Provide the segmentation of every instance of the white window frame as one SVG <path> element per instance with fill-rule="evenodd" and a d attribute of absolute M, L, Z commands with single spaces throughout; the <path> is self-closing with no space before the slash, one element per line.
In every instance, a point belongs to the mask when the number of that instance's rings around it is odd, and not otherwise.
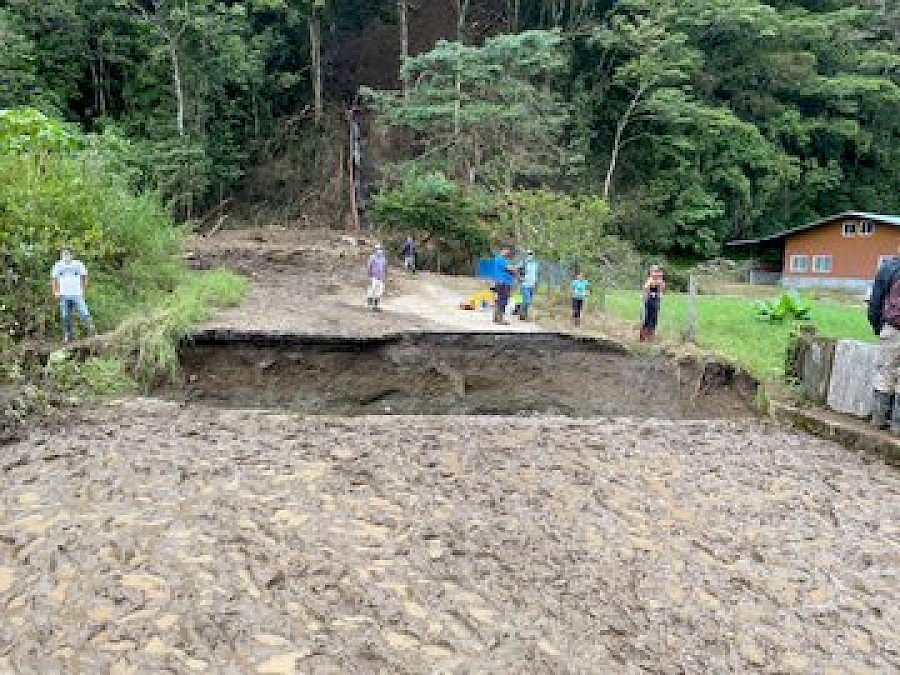
<path fill-rule="evenodd" d="M 858 221 L 842 221 L 842 236 L 846 238 L 856 237 L 858 230 Z"/>
<path fill-rule="evenodd" d="M 820 254 L 812 256 L 812 272 L 818 274 L 831 274 L 833 271 L 833 255 L 829 254 Z M 824 260 L 828 260 L 828 269 L 818 269 L 818 263 Z"/>
<path fill-rule="evenodd" d="M 791 254 L 789 262 L 789 271 L 793 273 L 808 273 L 810 270 L 810 256 L 805 254 Z M 802 259 L 803 263 L 802 268 L 796 264 Z"/>
<path fill-rule="evenodd" d="M 873 236 L 874 232 L 875 223 L 871 220 L 864 220 L 863 222 L 862 220 L 858 229 L 858 236 L 870 237 Z"/>

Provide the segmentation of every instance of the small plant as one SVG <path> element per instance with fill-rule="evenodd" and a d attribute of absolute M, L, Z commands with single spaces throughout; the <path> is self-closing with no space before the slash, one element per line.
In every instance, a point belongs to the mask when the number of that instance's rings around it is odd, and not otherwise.
<path fill-rule="evenodd" d="M 755 306 L 756 314 L 758 320 L 772 322 L 781 322 L 786 320 L 801 321 L 809 320 L 809 314 L 811 310 L 811 306 L 796 294 L 785 292 L 776 300 L 758 301 Z"/>
<path fill-rule="evenodd" d="M 119 359 L 92 357 L 82 362 L 77 360 L 67 350 L 60 350 L 52 353 L 48 359 L 45 371 L 47 378 L 53 389 L 61 394 L 85 398 L 113 396 L 131 393 L 137 389 L 137 384 L 131 375 L 125 362 Z"/>

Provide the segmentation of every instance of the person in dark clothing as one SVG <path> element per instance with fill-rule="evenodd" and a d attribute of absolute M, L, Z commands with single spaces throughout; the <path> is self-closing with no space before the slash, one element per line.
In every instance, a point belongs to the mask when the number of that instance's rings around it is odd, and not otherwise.
<path fill-rule="evenodd" d="M 658 323 L 661 301 L 666 286 L 661 268 L 655 264 L 651 269 L 643 287 L 643 318 L 640 333 L 640 342 L 652 342 L 655 338 Z"/>
<path fill-rule="evenodd" d="M 871 422 L 876 428 L 883 429 L 889 426 L 894 433 L 900 433 L 900 387 L 900 257 L 894 257 L 883 264 L 877 272 L 868 306 L 868 318 L 873 330 L 880 338 L 875 370 L 872 415 Z"/>
<path fill-rule="evenodd" d="M 505 317 L 507 307 L 517 272 L 510 262 L 511 254 L 509 248 L 503 247 L 494 259 L 494 288 L 497 296 L 493 321 L 497 324 L 504 324 L 508 323 Z"/>
<path fill-rule="evenodd" d="M 403 248 L 404 267 L 407 272 L 414 274 L 416 270 L 415 265 L 416 249 L 414 239 L 410 236 L 408 236 L 405 241 Z"/>

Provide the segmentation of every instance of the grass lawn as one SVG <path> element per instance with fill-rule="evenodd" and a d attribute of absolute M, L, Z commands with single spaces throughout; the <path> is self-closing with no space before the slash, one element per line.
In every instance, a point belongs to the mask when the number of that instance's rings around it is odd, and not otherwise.
<path fill-rule="evenodd" d="M 700 295 L 698 301 L 699 307 L 698 342 L 700 346 L 737 361 L 761 378 L 777 378 L 783 374 L 785 354 L 792 326 L 791 322 L 769 323 L 756 319 L 753 299 L 735 297 Z M 875 341 L 867 320 L 864 307 L 831 300 L 812 301 L 811 319 L 823 336 Z M 659 333 L 663 340 L 679 340 L 687 322 L 687 294 L 669 293 L 663 299 L 660 318 Z M 607 311 L 615 316 L 638 323 L 640 314 L 640 294 L 635 291 L 613 291 L 608 294 L 606 300 Z"/>

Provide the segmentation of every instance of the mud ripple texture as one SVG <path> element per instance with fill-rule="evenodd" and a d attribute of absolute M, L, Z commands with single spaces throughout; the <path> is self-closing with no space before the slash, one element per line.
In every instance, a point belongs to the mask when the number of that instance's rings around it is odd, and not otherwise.
<path fill-rule="evenodd" d="M 746 421 L 575 420 L 560 418 L 363 417 L 345 420 L 205 409 L 137 399 L 83 410 L 65 434 L 41 434 L 3 449 L 0 506 L 0 672 L 45 673 L 499 673 L 758 672 L 883 673 L 900 669 L 900 475 L 882 464 L 866 464 L 838 446 Z"/>

